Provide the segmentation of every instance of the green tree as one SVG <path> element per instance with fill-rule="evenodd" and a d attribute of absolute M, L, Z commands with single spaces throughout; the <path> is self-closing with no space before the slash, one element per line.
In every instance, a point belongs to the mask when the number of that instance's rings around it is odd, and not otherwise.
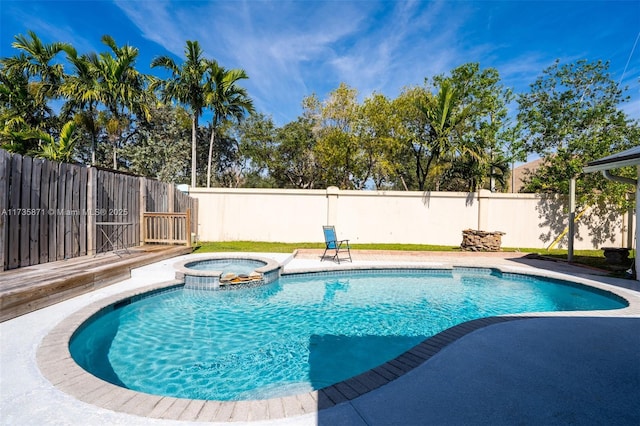
<path fill-rule="evenodd" d="M 458 133 L 459 139 L 453 141 L 453 149 L 450 166 L 441 179 L 441 188 L 452 190 L 474 191 L 480 188 L 488 188 L 493 191 L 497 190 L 496 182 L 504 190 L 507 185 L 510 159 L 507 154 L 510 143 L 510 129 L 507 106 L 513 99 L 512 92 L 501 84 L 499 73 L 495 68 L 481 69 L 478 63 L 466 63 L 452 70 L 448 76 L 441 75 L 434 77 L 434 82 L 438 87 L 447 82 L 458 96 L 459 108 L 467 110 L 464 131 Z"/>
<path fill-rule="evenodd" d="M 40 105 L 46 105 L 49 99 L 56 99 L 59 95 L 58 91 L 64 76 L 63 64 L 54 62 L 57 55 L 71 46 L 66 43 L 56 42 L 48 44 L 44 43 L 33 31 L 29 31 L 28 36 L 20 35 L 15 36 L 15 40 L 11 46 L 21 51 L 20 55 L 3 59 L 3 65 L 9 69 L 24 73 L 30 79 L 30 91 Z M 46 117 L 44 114 L 37 119 L 41 121 Z"/>
<path fill-rule="evenodd" d="M 419 107 L 426 118 L 429 128 L 428 137 L 424 142 L 430 154 L 428 165 L 433 161 L 441 161 L 450 157 L 457 151 L 466 150 L 462 142 L 465 134 L 469 129 L 468 118 L 471 113 L 471 108 L 462 104 L 462 93 L 454 88 L 449 79 L 439 82 L 438 92 L 433 96 L 427 97 Z M 428 166 L 424 174 L 428 176 Z"/>
<path fill-rule="evenodd" d="M 418 141 L 427 140 L 429 127 L 425 116 L 419 108 L 420 103 L 431 94 L 423 87 L 414 86 L 404 88 L 398 97 L 392 101 L 392 108 L 398 118 L 395 122 L 393 132 L 394 136 L 399 142 L 399 146 L 395 156 L 395 172 L 404 190 L 416 190 L 424 186 L 427 175 L 424 171 L 428 158 L 426 146 Z"/>
<path fill-rule="evenodd" d="M 40 142 L 39 149 L 29 153 L 34 156 L 43 158 L 54 161 L 65 162 L 70 162 L 72 158 L 75 144 L 77 143 L 77 135 L 75 135 L 76 125 L 73 121 L 68 121 L 63 127 L 57 141 L 50 135 L 40 130 L 34 130 L 34 135 Z"/>
<path fill-rule="evenodd" d="M 234 69 L 228 70 L 221 66 L 215 61 L 209 61 L 209 72 L 205 90 L 205 105 L 212 110 L 211 133 L 209 145 L 207 164 L 207 188 L 210 188 L 211 178 L 211 169 L 212 153 L 216 135 L 219 126 L 229 119 L 236 119 L 239 123 L 246 113 L 254 113 L 253 101 L 248 96 L 246 90 L 238 85 L 238 81 L 249 78 L 243 69 Z"/>
<path fill-rule="evenodd" d="M 357 91 L 342 82 L 338 88 L 331 92 L 325 101 L 319 102 L 315 96 L 310 97 L 302 102 L 308 109 L 304 112 L 314 125 L 314 133 L 317 139 L 316 152 L 319 162 L 322 166 L 326 182 L 337 185 L 343 189 L 349 189 L 361 186 L 364 182 L 357 160 L 358 152 L 358 142 L 355 132 L 359 111 L 359 106 L 357 100 Z"/>
<path fill-rule="evenodd" d="M 312 123 L 304 117 L 299 118 L 285 125 L 277 130 L 277 146 L 271 166 L 271 173 L 280 187 L 287 187 L 305 189 L 312 189 L 324 184 L 322 177 L 322 170 L 319 165 L 315 150 L 317 141 L 314 135 Z"/>
<path fill-rule="evenodd" d="M 543 163 L 526 181 L 525 191 L 558 194 L 569 194 L 569 181 L 576 177 L 576 204 L 579 211 L 588 209 L 582 220 L 587 225 L 593 244 L 601 244 L 611 239 L 610 230 L 615 228 L 609 221 L 613 219 L 611 213 L 615 211 L 625 211 L 633 205 L 634 187 L 608 180 L 598 173 L 583 174 L 582 169 L 588 162 L 638 145 L 640 138 L 640 127 L 637 120 L 630 120 L 620 107 L 627 99 L 623 89 L 608 75 L 608 63 L 581 61 L 562 65 L 558 62 L 544 70 L 542 74 L 531 86 L 530 92 L 522 94 L 518 99 L 519 109 L 518 118 L 523 131 L 523 136 L 527 149 L 543 157 Z M 542 214 L 550 218 L 557 217 L 562 223 L 551 223 L 552 228 L 559 232 L 564 228 L 564 217 L 543 210 Z M 635 177 L 637 172 L 634 168 L 627 168 L 615 173 L 629 177 Z"/>
<path fill-rule="evenodd" d="M 288 188 L 312 189 L 326 184 L 323 180 L 323 171 L 319 164 L 315 150 L 317 141 L 313 129 L 313 121 L 308 117 L 302 116 L 278 129 L 274 124 L 272 118 L 260 113 L 255 113 L 250 116 L 238 126 L 237 137 L 240 142 L 240 151 L 246 162 L 246 184 L 250 186 Z"/>
<path fill-rule="evenodd" d="M 418 190 L 423 191 L 427 189 L 426 184 L 429 176 L 443 161 L 449 161 L 455 150 L 460 147 L 455 142 L 462 140 L 462 135 L 466 131 L 467 119 L 470 109 L 461 107 L 460 92 L 456 91 L 448 80 L 442 80 L 435 94 L 423 88 L 417 87 L 405 89 L 394 103 L 402 113 L 402 123 L 398 133 L 400 138 L 411 151 L 414 163 L 414 180 Z M 437 184 L 434 189 L 438 190 Z"/>
<path fill-rule="evenodd" d="M 152 88 L 159 88 L 162 100 L 166 103 L 176 100 L 190 111 L 192 126 L 191 155 L 191 186 L 196 188 L 197 164 L 198 123 L 206 104 L 205 94 L 206 90 L 206 75 L 209 69 L 209 61 L 203 56 L 203 52 L 198 42 L 187 40 L 185 50 L 185 60 L 182 65 L 178 65 L 170 56 L 163 56 L 155 58 L 151 64 L 151 68 L 160 67 L 168 69 L 172 75 L 167 80 L 157 80 L 152 83 Z"/>
<path fill-rule="evenodd" d="M 396 137 L 395 132 L 399 124 L 399 115 L 392 102 L 382 94 L 374 93 L 373 95 L 365 99 L 360 109 L 359 119 L 356 125 L 356 132 L 358 139 L 360 161 L 363 166 L 362 168 L 365 173 L 363 181 L 371 180 L 377 189 L 392 188 L 397 184 L 399 180 L 403 182 L 402 174 L 397 173 L 402 167 L 398 159 L 403 147 L 400 139 Z"/>
<path fill-rule="evenodd" d="M 2 126 L 0 130 L 0 147 L 8 151 L 23 154 L 37 146 L 38 141 L 32 137 L 32 133 L 24 134 L 34 129 L 30 124 L 37 125 L 37 121 L 29 119 L 37 115 L 36 110 L 41 107 L 37 104 L 34 97 L 29 93 L 29 81 L 27 76 L 22 73 L 10 71 L 3 67 L 0 73 L 0 118 Z"/>
<path fill-rule="evenodd" d="M 530 191 L 568 194 L 568 186 L 570 178 L 579 178 L 577 189 L 578 202 L 582 205 L 605 204 L 616 205 L 622 208 L 629 206 L 622 196 L 624 185 L 606 180 L 598 174 L 583 174 L 582 169 L 588 162 L 638 145 L 638 122 L 628 118 L 621 108 L 622 103 L 628 100 L 623 91 L 608 73 L 609 63 L 581 61 L 562 65 L 558 61 L 543 71 L 542 75 L 532 84 L 529 92 L 521 95 L 518 99 L 519 108 L 518 119 L 521 126 L 527 150 L 544 158 L 544 164 L 529 178 L 526 189 Z M 632 170 L 622 172 L 634 174 Z"/>
<path fill-rule="evenodd" d="M 155 178 L 161 181 L 169 183 L 188 183 L 190 170 L 189 165 L 191 119 L 188 113 L 180 106 L 176 107 L 164 104 L 159 104 L 151 108 L 151 119 L 147 122 L 141 123 L 140 128 L 134 137 L 134 143 L 127 146 L 121 151 L 121 157 L 125 158 L 130 165 L 129 170 L 134 173 Z"/>
<path fill-rule="evenodd" d="M 118 47 L 111 35 L 102 36 L 102 42 L 110 48 L 112 52 L 104 52 L 100 54 L 98 59 L 93 61 L 96 67 L 95 72 L 98 85 L 98 97 L 110 113 L 106 128 L 113 147 L 113 168 L 117 170 L 117 151 L 126 138 L 131 138 L 130 134 L 125 137 L 124 133 L 132 122 L 132 115 L 136 115 L 139 120 L 145 120 L 149 118 L 150 98 L 146 88 L 147 76 L 139 72 L 135 67 L 136 60 L 139 53 L 138 49 L 127 45 Z"/>
<path fill-rule="evenodd" d="M 234 131 L 234 126 L 238 123 L 227 122 L 217 128 L 218 129 L 213 149 L 214 155 L 214 161 L 212 161 L 212 177 L 219 186 L 232 188 L 243 187 L 247 186 L 249 181 L 254 181 L 255 176 L 252 172 L 255 168 L 248 160 L 248 156 L 243 151 L 242 143 L 238 140 Z M 208 142 L 210 139 L 210 127 L 202 130 L 202 142 L 200 143 L 201 153 L 199 157 L 199 164 L 203 164 L 201 184 L 206 184 L 205 177 L 206 170 Z"/>
<path fill-rule="evenodd" d="M 252 185 L 261 187 L 278 186 L 273 180 L 276 174 L 273 167 L 277 167 L 277 149 L 276 136 L 277 130 L 272 118 L 268 117 L 261 113 L 254 113 L 238 124 L 235 129 L 235 138 L 239 143 L 239 149 L 242 153 L 244 163 L 248 181 L 250 181 Z"/>
<path fill-rule="evenodd" d="M 96 165 L 96 157 L 99 128 L 98 123 L 98 105 L 103 99 L 102 92 L 98 78 L 98 56 L 94 54 L 90 55 L 78 55 L 75 49 L 69 48 L 67 52 L 67 58 L 74 70 L 64 79 L 59 92 L 67 99 L 62 108 L 61 114 L 66 118 L 74 117 L 74 120 L 84 127 L 90 136 L 91 142 L 91 164 Z"/>
<path fill-rule="evenodd" d="M 56 56 L 70 45 L 63 43 L 57 43 L 45 44 L 34 32 L 29 31 L 28 36 L 20 35 L 16 36 L 12 47 L 21 51 L 18 55 L 0 59 L 0 92 L 1 142 L 4 149 L 23 154 L 36 148 L 40 140 L 34 138 L 34 130 L 40 130 L 48 133 L 56 131 L 58 119 L 48 104 L 50 100 L 58 98 L 60 85 L 64 75 L 64 70 L 61 64 L 55 62 Z"/>

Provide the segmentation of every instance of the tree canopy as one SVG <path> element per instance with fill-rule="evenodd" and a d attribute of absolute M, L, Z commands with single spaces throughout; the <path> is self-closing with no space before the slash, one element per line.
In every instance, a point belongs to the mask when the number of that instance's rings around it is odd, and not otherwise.
<path fill-rule="evenodd" d="M 301 100 L 301 116 L 278 127 L 266 111 L 256 111 L 249 93 L 240 84 L 249 77 L 243 69 L 230 69 L 207 57 L 197 41 L 186 41 L 182 60 L 163 55 L 152 60 L 151 67 L 166 70 L 167 78 L 141 74 L 137 69 L 138 50 L 132 46 L 119 46 L 110 35 L 102 38 L 106 51 L 78 53 L 69 43 L 43 43 L 35 33 L 15 36 L 16 55 L 0 59 L 0 146 L 9 151 L 122 169 L 171 182 L 198 185 L 274 187 L 312 189 L 334 185 L 344 189 L 445 191 L 509 190 L 510 166 L 532 154 L 544 158 L 543 166 L 527 177 L 526 191 L 568 193 L 568 179 L 577 176 L 580 205 L 626 207 L 629 188 L 594 175 L 582 175 L 582 167 L 589 161 L 638 145 L 640 133 L 638 120 L 628 117 L 622 108 L 629 96 L 610 76 L 607 63 L 582 60 L 570 63 L 557 62 L 546 68 L 523 94 L 504 86 L 497 68 L 482 68 L 479 63 L 465 63 L 444 74 L 425 77 L 423 83 L 404 87 L 395 98 L 379 93 L 360 93 L 343 82 L 323 97 L 313 92 Z M 634 175 L 633 170 L 622 170 L 621 174 Z"/>
<path fill-rule="evenodd" d="M 576 191 L 578 203 L 582 206 L 599 206 L 606 208 L 613 204 L 623 209 L 629 206 L 628 199 L 624 194 L 633 190 L 625 185 L 608 180 L 599 174 L 583 174 L 582 169 L 589 162 L 638 145 L 640 133 L 638 122 L 628 118 L 619 106 L 628 99 L 616 82 L 612 80 L 608 72 L 608 64 L 600 61 L 592 62 L 581 60 L 574 63 L 566 64 L 555 63 L 546 69 L 531 86 L 530 92 L 522 94 L 518 97 L 519 111 L 518 118 L 522 128 L 522 139 L 527 151 L 540 155 L 544 160 L 543 165 L 528 177 L 526 190 L 532 192 L 568 193 L 569 179 L 579 178 Z M 620 171 L 622 175 L 635 176 L 637 171 L 630 169 Z"/>

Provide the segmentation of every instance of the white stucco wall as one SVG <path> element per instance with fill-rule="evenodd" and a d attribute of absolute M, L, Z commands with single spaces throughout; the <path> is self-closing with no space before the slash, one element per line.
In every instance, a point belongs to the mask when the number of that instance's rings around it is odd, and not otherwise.
<path fill-rule="evenodd" d="M 326 190 L 309 190 L 192 188 L 189 194 L 199 200 L 199 238 L 203 241 L 228 241 L 241 240 L 287 242 L 323 242 L 322 226 L 328 224 L 335 225 L 339 238 L 348 238 L 353 243 L 408 243 L 458 246 L 462 240 L 462 230 L 469 229 L 504 232 L 503 247 L 546 248 L 562 231 L 568 222 L 559 197 L 543 198 L 535 194 L 500 194 L 483 191 L 475 193 L 375 191 L 342 191 L 332 187 Z M 574 249 L 589 249 L 604 246 L 624 246 L 626 242 L 621 229 L 624 221 L 621 215 L 614 230 L 615 239 L 595 246 L 583 225 L 577 224 L 582 240 L 576 240 Z M 566 248 L 566 237 L 558 247 Z"/>
<path fill-rule="evenodd" d="M 355 243 L 399 243 L 459 245 L 462 237 L 462 230 L 476 226 L 477 218 L 477 200 L 471 198 L 469 206 L 465 193 L 444 193 L 354 191 L 341 191 L 336 226 L 343 233 L 348 233 L 351 240 Z"/>
<path fill-rule="evenodd" d="M 319 228 L 326 222 L 326 209 L 327 199 L 325 190 L 292 190 L 288 191 L 264 189 L 198 189 L 190 189 L 190 195 L 199 200 L 199 239 L 203 241 L 239 241 L 243 240 L 258 241 L 293 242 L 316 241 L 318 237 Z"/>

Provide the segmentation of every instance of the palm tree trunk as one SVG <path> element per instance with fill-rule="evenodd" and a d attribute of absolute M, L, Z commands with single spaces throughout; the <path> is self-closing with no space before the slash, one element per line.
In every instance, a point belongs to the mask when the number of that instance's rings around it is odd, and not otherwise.
<path fill-rule="evenodd" d="M 91 143 L 91 166 L 95 166 L 96 164 L 97 139 L 97 134 L 96 125 L 94 117 L 95 107 L 92 101 L 89 104 L 88 113 L 90 118 L 87 118 L 87 122 L 90 123 Z"/>
<path fill-rule="evenodd" d="M 96 155 L 97 143 L 95 133 L 94 135 L 92 131 L 92 142 L 91 161 L 91 165 L 94 166 L 96 165 Z"/>
<path fill-rule="evenodd" d="M 113 140 L 112 144 L 113 146 L 113 151 L 112 155 L 113 163 L 113 169 L 116 170 L 117 170 L 117 136 L 111 136 Z"/>
<path fill-rule="evenodd" d="M 405 191 L 408 191 L 409 190 L 404 178 L 401 174 L 399 175 L 403 186 Z"/>
<path fill-rule="evenodd" d="M 195 112 L 192 121 L 192 135 L 191 164 L 191 187 L 196 187 L 196 154 L 197 134 L 198 118 Z"/>
<path fill-rule="evenodd" d="M 207 175 L 207 188 L 210 188 L 211 172 L 212 154 L 213 146 L 215 138 L 215 126 L 212 125 L 211 135 L 210 139 L 208 156 Z"/>

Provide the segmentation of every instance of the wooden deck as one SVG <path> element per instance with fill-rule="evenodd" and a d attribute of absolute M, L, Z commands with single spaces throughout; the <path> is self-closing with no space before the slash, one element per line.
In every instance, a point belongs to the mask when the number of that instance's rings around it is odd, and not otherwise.
<path fill-rule="evenodd" d="M 84 256 L 61 261 L 52 262 L 0 272 L 0 323 L 24 314 L 129 278 L 132 269 L 169 258 L 190 253 L 193 248 L 182 246 L 146 245 L 129 249 L 129 253 L 119 252 L 102 253 L 96 256 Z"/>

